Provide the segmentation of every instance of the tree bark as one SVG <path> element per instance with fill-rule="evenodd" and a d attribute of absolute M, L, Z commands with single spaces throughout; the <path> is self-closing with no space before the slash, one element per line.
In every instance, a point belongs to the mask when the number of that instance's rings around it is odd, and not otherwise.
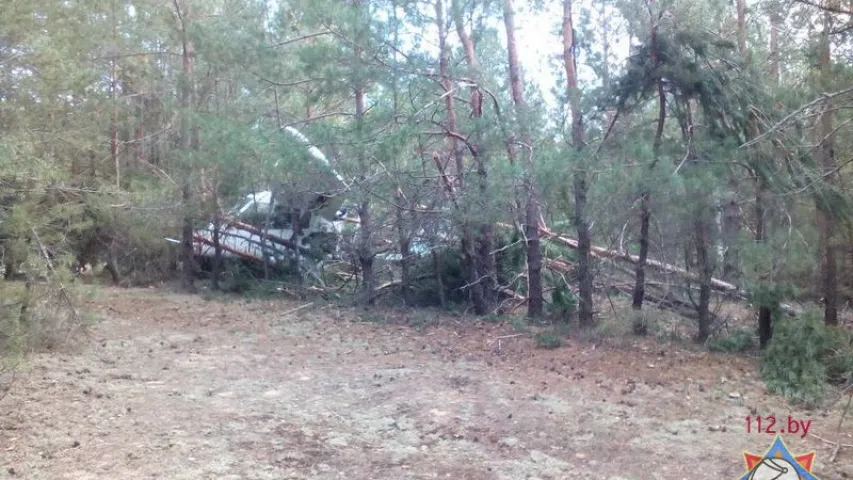
<path fill-rule="evenodd" d="M 118 82 L 117 77 L 117 59 L 118 55 L 117 32 L 117 16 L 116 0 L 112 0 L 112 30 L 113 54 L 110 63 L 110 96 L 111 104 L 110 127 L 110 152 L 115 171 L 115 180 L 116 188 L 121 188 L 121 169 L 119 153 L 118 122 L 117 87 Z"/>
<path fill-rule="evenodd" d="M 728 281 L 737 281 L 740 275 L 740 253 L 739 242 L 742 224 L 741 215 L 741 210 L 736 198 L 737 186 L 737 180 L 733 172 L 730 172 L 729 184 L 730 192 L 723 201 L 722 210 L 722 244 L 724 248 L 722 278 Z M 746 14 L 746 0 L 736 0 L 738 49 L 747 67 L 751 64 L 751 51 L 747 45 Z M 756 119 L 753 113 L 750 113 L 750 122 L 745 131 L 747 142 L 754 137 Z"/>
<path fill-rule="evenodd" d="M 819 230 L 819 245 L 821 260 L 822 291 L 824 306 L 824 320 L 826 325 L 838 325 L 837 301 L 838 297 L 837 260 L 837 248 L 835 244 L 835 239 L 837 227 L 835 218 L 823 202 L 819 202 L 817 210 L 817 222 Z M 817 140 L 819 144 L 815 152 L 817 162 L 826 176 L 826 182 L 832 186 L 835 182 L 835 173 L 837 166 L 834 150 L 834 134 L 833 130 L 834 116 L 831 99 L 827 99 L 822 107 L 816 128 Z M 826 9 L 823 13 L 823 30 L 820 37 L 819 66 L 822 82 L 829 83 L 832 79 L 830 43 L 830 38 L 832 26 L 832 14 Z"/>
<path fill-rule="evenodd" d="M 192 131 L 191 110 L 193 103 L 193 84 L 194 48 L 188 34 L 190 18 L 190 0 L 183 0 L 180 5 L 178 0 L 173 0 L 180 22 L 182 49 L 182 73 L 180 93 L 181 105 L 181 119 L 180 123 L 181 149 L 184 155 L 183 161 L 184 172 L 181 189 L 181 195 L 184 208 L 184 215 L 182 227 L 183 261 L 183 288 L 191 293 L 195 291 L 194 283 L 196 271 L 193 236 L 194 217 L 191 210 L 192 206 L 192 190 L 191 186 L 192 168 Z"/>
<path fill-rule="evenodd" d="M 587 217 L 587 197 L 588 191 L 586 165 L 578 154 L 578 163 L 573 174 L 574 206 L 574 225 L 577 233 L 578 249 L 577 271 L 579 291 L 578 316 L 580 325 L 586 327 L 594 325 L 593 300 L 593 280 L 590 229 Z M 583 149 L 585 141 L 580 92 L 578 86 L 576 63 L 576 53 L 577 45 L 574 33 L 572 10 L 572 0 L 563 0 L 562 38 L 563 42 L 563 59 L 567 82 L 567 91 L 572 119 L 572 139 L 575 149 L 579 152 Z"/>
<path fill-rule="evenodd" d="M 373 225 L 371 207 L 367 193 L 363 193 L 358 208 L 359 222 L 357 254 L 362 275 L 362 281 L 361 303 L 373 306 L 375 299 L 376 280 L 373 267 L 375 258 L 371 246 Z M 354 94 L 355 98 L 355 113 L 357 152 L 357 161 L 362 179 L 367 179 L 369 167 L 364 145 L 365 88 L 363 56 L 363 48 L 358 44 L 355 48 L 355 58 L 357 69 L 355 76 Z M 366 16 L 361 12 L 363 0 L 354 0 L 354 5 L 359 15 L 358 22 L 367 22 Z M 366 25 L 360 25 L 363 29 Z"/>
<path fill-rule="evenodd" d="M 749 63 L 749 52 L 747 48 L 746 19 L 746 0 L 736 0 L 737 20 L 737 31 L 738 47 L 741 54 L 744 55 L 745 60 Z"/>
<path fill-rule="evenodd" d="M 756 167 L 755 192 L 755 203 L 754 210 L 756 226 L 754 239 L 757 244 L 764 244 L 767 240 L 767 204 L 769 189 L 765 176 Z M 778 11 L 778 5 L 772 5 L 770 12 L 770 74 L 774 88 L 778 88 L 779 78 L 779 62 L 780 56 L 778 40 L 778 28 L 781 21 Z M 769 303 L 765 301 L 758 305 L 758 326 L 759 345 L 762 350 L 769 345 L 773 332 L 773 310 Z M 774 141 L 772 149 L 774 157 L 780 153 L 780 149 Z"/>
<path fill-rule="evenodd" d="M 487 313 L 483 297 L 483 292 L 477 265 L 473 233 L 468 216 L 467 201 L 460 202 L 458 194 L 453 201 L 458 214 L 462 233 L 462 240 L 463 260 L 469 293 L 476 314 L 481 315 Z M 439 40 L 439 70 L 442 80 L 446 113 L 447 129 L 452 132 L 459 132 L 458 127 L 453 90 L 449 69 L 449 50 L 447 46 L 447 31 L 444 12 L 444 0 L 436 0 L 435 9 Z M 463 153 L 458 147 L 458 143 L 455 137 L 447 135 L 455 163 L 457 183 L 456 192 L 464 196 L 465 183 L 464 174 L 465 170 Z"/>
<path fill-rule="evenodd" d="M 375 278 L 373 264 L 374 258 L 371 247 L 372 223 L 370 204 L 365 196 L 358 206 L 359 224 L 359 230 L 358 257 L 363 280 L 362 287 L 362 302 L 369 305 L 374 304 Z M 355 89 L 356 119 L 359 141 L 362 142 L 362 135 L 365 109 L 364 104 L 364 88 L 359 84 Z M 358 161 L 364 178 L 367 173 L 367 163 L 363 149 L 363 145 L 359 145 Z"/>
<path fill-rule="evenodd" d="M 759 244 L 766 243 L 766 204 L 768 189 L 766 180 L 759 173 L 756 183 L 755 213 L 756 219 L 755 241 Z M 758 309 L 758 331 L 760 348 L 765 348 L 769 343 L 772 337 L 772 311 L 769 304 L 761 303 Z"/>
<path fill-rule="evenodd" d="M 770 15 L 770 75 L 775 87 L 779 86 L 780 68 L 779 29 L 780 25 L 782 21 L 776 5 L 771 6 Z"/>
<path fill-rule="evenodd" d="M 507 44 L 511 91 L 522 141 L 526 146 L 528 154 L 523 166 L 524 171 L 523 188 L 525 196 L 524 220 L 524 230 L 526 238 L 528 285 L 528 317 L 538 317 L 543 314 L 544 306 L 544 299 L 542 279 L 542 263 L 539 230 L 540 214 L 531 141 L 528 128 L 527 117 L 527 106 L 524 96 L 520 65 L 515 37 L 514 16 L 512 0 L 503 0 L 503 14 L 507 37 Z"/>
<path fill-rule="evenodd" d="M 477 243 L 477 256 L 478 272 L 482 289 L 482 300 L 484 313 L 490 312 L 494 308 L 497 298 L 497 270 L 494 249 L 494 227 L 490 218 L 485 221 L 479 222 Z M 473 135 L 474 143 L 477 147 L 474 159 L 476 163 L 480 206 L 485 212 L 488 208 L 489 194 L 487 163 L 488 149 L 481 144 L 481 126 L 475 124 L 475 131 Z M 466 60 L 471 77 L 478 83 L 481 78 L 480 68 L 477 61 L 473 42 L 465 29 L 458 0 L 451 0 L 452 14 L 457 33 L 463 46 Z M 479 95 L 480 105 L 472 105 L 471 117 L 477 121 L 482 115 L 482 95 L 479 91 L 479 87 L 474 87 Z"/>
<path fill-rule="evenodd" d="M 398 246 L 401 257 L 400 263 L 401 277 L 400 285 L 401 295 L 406 306 L 412 306 L 413 302 L 411 287 L 411 239 L 405 206 L 407 201 L 403 193 L 402 186 L 398 184 L 395 193 L 396 204 L 395 213 L 398 238 Z M 399 44 L 399 21 L 397 12 L 398 0 L 392 0 L 392 18 L 394 22 L 393 43 L 395 50 L 393 54 L 394 60 L 397 61 L 397 48 Z M 399 108 L 399 95 L 398 78 L 396 73 L 392 73 L 393 113 L 397 115 Z"/>
<path fill-rule="evenodd" d="M 401 269 L 401 292 L 405 305 L 412 306 L 411 291 L 411 279 L 410 266 L 411 262 L 410 239 L 408 226 L 403 208 L 395 208 L 398 238 L 398 244 L 401 257 L 400 265 Z M 398 205 L 404 205 L 405 200 L 399 187 L 398 186 L 395 196 Z"/>
<path fill-rule="evenodd" d="M 697 260 L 701 278 L 700 285 L 700 294 L 699 303 L 697 307 L 699 317 L 698 322 L 699 330 L 697 340 L 699 342 L 704 342 L 709 338 L 711 322 L 712 318 L 710 310 L 711 288 L 711 282 L 713 271 L 713 264 L 709 253 L 711 245 L 709 227 L 710 222 L 706 204 L 699 207 L 704 211 L 699 214 L 694 226 Z"/>
<path fill-rule="evenodd" d="M 636 266 L 635 273 L 635 283 L 631 307 L 635 310 L 641 310 L 643 305 L 645 293 L 645 270 L 649 252 L 650 205 L 651 195 L 648 186 L 643 186 L 640 201 L 640 216 L 639 261 Z M 666 119 L 666 100 L 663 80 L 658 78 L 657 83 L 659 102 L 659 107 L 657 127 L 653 144 L 653 159 L 651 167 L 654 168 L 658 162 L 662 143 L 662 136 Z M 660 65 L 657 50 L 657 38 L 658 30 L 657 23 L 653 23 L 651 33 L 652 61 L 655 66 Z M 649 9 L 650 19 L 654 22 L 650 3 Z"/>
<path fill-rule="evenodd" d="M 700 297 L 697 305 L 698 323 L 698 331 L 697 342 L 704 342 L 709 338 L 712 318 L 710 310 L 710 304 L 714 266 L 713 257 L 711 253 L 713 243 L 711 238 L 712 212 L 712 193 L 708 187 L 704 185 L 696 186 L 690 197 L 696 202 L 693 225 L 693 237 L 695 256 L 695 264 L 698 269 Z M 684 99 L 684 116 L 681 120 L 682 124 L 682 133 L 687 150 L 688 163 L 695 166 L 697 159 L 695 147 L 695 126 L 693 122 L 692 107 L 689 99 Z"/>

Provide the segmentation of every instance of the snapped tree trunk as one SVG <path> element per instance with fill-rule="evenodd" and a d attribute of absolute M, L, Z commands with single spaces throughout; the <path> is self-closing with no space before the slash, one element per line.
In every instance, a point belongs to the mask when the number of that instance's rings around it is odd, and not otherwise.
<path fill-rule="evenodd" d="M 528 317 L 538 317 L 543 314 L 544 306 L 544 298 L 542 278 L 542 262 L 539 230 L 540 214 L 531 140 L 527 118 L 527 106 L 524 96 L 520 65 L 515 37 L 514 16 L 512 0 L 503 0 L 503 14 L 507 37 L 508 58 L 512 96 L 516 111 L 517 122 L 526 152 L 523 167 L 524 172 L 523 185 L 524 203 L 524 231 L 526 239 L 528 284 Z"/>
<path fill-rule="evenodd" d="M 578 247 L 577 269 L 579 290 L 578 317 L 581 326 L 592 326 L 594 322 L 593 301 L 592 295 L 593 281 L 590 229 L 587 217 L 587 197 L 588 191 L 586 165 L 579 154 L 574 170 L 573 179 L 574 201 L 574 225 L 577 233 Z M 574 35 L 572 11 L 572 0 L 563 0 L 562 38 L 563 42 L 563 58 L 567 81 L 567 92 L 572 118 L 572 138 L 575 149 L 579 152 L 583 149 L 585 140 L 580 93 L 577 80 L 576 55 L 577 44 Z"/>

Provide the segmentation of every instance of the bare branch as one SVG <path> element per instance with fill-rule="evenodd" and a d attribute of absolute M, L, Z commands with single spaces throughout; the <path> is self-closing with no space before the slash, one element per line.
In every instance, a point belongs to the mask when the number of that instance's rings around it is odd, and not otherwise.
<path fill-rule="evenodd" d="M 291 39 L 275 44 L 270 45 L 270 48 L 274 48 L 288 45 L 294 43 L 313 38 L 321 36 L 334 34 L 330 31 L 324 31 L 305 35 L 295 38 Z"/>

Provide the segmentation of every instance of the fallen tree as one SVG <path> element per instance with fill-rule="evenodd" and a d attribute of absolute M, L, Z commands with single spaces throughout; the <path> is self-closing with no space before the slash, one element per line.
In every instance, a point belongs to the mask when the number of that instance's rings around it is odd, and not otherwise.
<path fill-rule="evenodd" d="M 622 251 L 610 249 L 592 245 L 591 252 L 595 258 L 615 260 L 635 265 L 640 261 L 638 256 Z M 651 259 L 646 259 L 646 265 L 662 272 L 675 275 L 687 281 L 698 283 L 700 279 L 697 275 L 677 266 Z M 711 284 L 712 289 L 741 300 L 747 300 L 747 293 L 736 285 L 712 277 Z M 553 232 L 541 224 L 539 229 L 543 239 L 554 241 L 573 249 L 578 249 L 578 240 Z M 789 315 L 794 316 L 799 312 L 790 305 L 786 304 L 779 304 L 780 310 Z M 509 224 L 499 224 L 503 228 L 515 228 Z"/>

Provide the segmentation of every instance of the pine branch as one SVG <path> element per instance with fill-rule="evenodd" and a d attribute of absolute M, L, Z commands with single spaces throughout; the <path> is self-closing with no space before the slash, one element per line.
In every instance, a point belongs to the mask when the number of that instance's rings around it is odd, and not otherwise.
<path fill-rule="evenodd" d="M 796 2 L 801 3 L 805 5 L 812 6 L 828 12 L 846 15 L 853 15 L 853 10 L 846 10 L 839 7 L 830 5 L 822 4 L 812 0 L 795 0 Z"/>
<path fill-rule="evenodd" d="M 853 92 L 853 87 L 849 87 L 833 93 L 824 94 L 818 98 L 806 104 L 789 114 L 770 128 L 765 132 L 753 139 L 741 145 L 739 148 L 746 148 L 759 142 L 765 137 L 777 130 L 781 129 L 782 126 L 789 122 L 798 115 L 811 108 L 821 103 L 834 98 Z"/>

